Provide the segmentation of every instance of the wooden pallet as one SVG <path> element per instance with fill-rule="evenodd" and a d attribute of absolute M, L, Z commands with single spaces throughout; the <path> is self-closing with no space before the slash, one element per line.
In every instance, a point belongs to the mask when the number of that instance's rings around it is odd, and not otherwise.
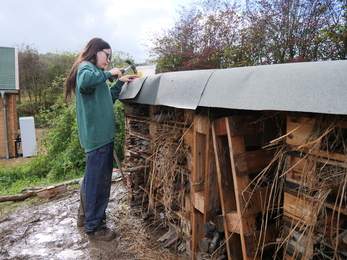
<path fill-rule="evenodd" d="M 193 164 L 191 178 L 192 187 L 191 188 L 191 195 L 193 208 L 191 217 L 192 229 L 192 258 L 195 259 L 196 252 L 199 252 L 199 241 L 204 238 L 203 229 L 204 223 L 214 219 L 217 213 L 212 210 L 220 205 L 219 198 L 219 191 L 216 189 L 217 185 L 216 170 L 212 145 L 210 125 L 210 118 L 203 116 L 197 116 L 194 120 L 193 137 Z"/>
<path fill-rule="evenodd" d="M 263 208 L 261 201 L 266 195 L 266 191 L 253 191 L 250 185 L 251 179 L 249 174 L 258 172 L 268 165 L 274 156 L 264 150 L 246 151 L 246 136 L 259 134 L 264 131 L 263 125 L 255 123 L 259 118 L 258 116 L 232 116 L 215 120 L 212 127 L 212 133 L 216 160 L 217 172 L 221 203 L 222 213 L 224 217 L 224 230 L 227 241 L 226 245 L 227 249 L 228 259 L 261 259 L 256 249 L 260 242 L 264 242 L 275 241 L 278 233 L 268 228 L 269 233 L 265 235 L 256 230 L 256 225 L 255 214 L 261 212 Z M 258 204 L 259 207 L 249 207 L 253 204 Z M 246 204 L 245 194 L 249 194 Z"/>
<path fill-rule="evenodd" d="M 347 248 L 347 239 L 341 239 L 347 232 L 344 227 L 347 222 L 347 207 L 341 203 L 334 204 L 327 201 L 328 196 L 331 198 L 335 197 L 330 193 L 336 184 L 326 183 L 322 184 L 318 173 L 326 167 L 339 167 L 343 172 L 347 167 L 347 156 L 342 152 L 333 150 L 334 145 L 330 145 L 324 148 L 322 140 L 325 138 L 325 142 L 330 141 L 329 132 L 333 133 L 337 132 L 346 133 L 347 121 L 341 121 L 340 117 L 330 116 L 329 124 L 323 125 L 317 121 L 319 117 L 313 115 L 310 117 L 300 115 L 287 117 L 287 125 L 286 142 L 291 151 L 288 153 L 287 160 L 286 174 L 287 186 L 284 191 L 284 219 L 287 223 L 284 227 L 284 251 L 285 259 L 312 259 L 314 255 L 319 255 L 320 259 L 336 259 L 338 254 L 344 255 Z M 343 144 L 343 140 L 331 139 L 335 146 L 340 140 Z M 328 257 L 327 252 L 337 255 Z M 318 126 L 322 133 L 316 132 Z M 318 251 L 314 248 L 323 248 Z M 345 135 L 340 138 L 346 139 Z M 325 228 L 321 227 L 324 222 Z"/>

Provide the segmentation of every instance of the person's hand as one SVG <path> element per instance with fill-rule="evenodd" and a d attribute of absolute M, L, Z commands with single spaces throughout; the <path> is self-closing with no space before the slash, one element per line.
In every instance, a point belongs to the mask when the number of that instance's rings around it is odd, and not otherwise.
<path fill-rule="evenodd" d="M 122 76 L 122 74 L 121 69 L 117 68 L 114 68 L 109 71 L 112 75 L 113 76 L 117 76 L 117 78 L 123 77 Z"/>
<path fill-rule="evenodd" d="M 127 75 L 125 76 L 121 76 L 123 77 L 119 78 L 120 81 L 125 82 L 131 82 L 133 79 L 141 77 L 137 75 Z"/>

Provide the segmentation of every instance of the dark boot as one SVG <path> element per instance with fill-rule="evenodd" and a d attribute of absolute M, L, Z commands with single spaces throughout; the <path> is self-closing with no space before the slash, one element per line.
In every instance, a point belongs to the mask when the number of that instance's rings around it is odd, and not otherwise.
<path fill-rule="evenodd" d="M 101 240 L 102 241 L 109 241 L 113 240 L 116 236 L 116 233 L 109 228 L 107 227 L 105 227 L 98 231 L 95 231 L 94 234 L 90 234 L 89 237 L 93 239 Z"/>
<path fill-rule="evenodd" d="M 84 226 L 84 222 L 86 218 L 85 218 L 84 201 L 84 197 L 80 192 L 80 202 L 78 210 L 78 216 L 77 223 L 77 227 L 82 227 Z"/>

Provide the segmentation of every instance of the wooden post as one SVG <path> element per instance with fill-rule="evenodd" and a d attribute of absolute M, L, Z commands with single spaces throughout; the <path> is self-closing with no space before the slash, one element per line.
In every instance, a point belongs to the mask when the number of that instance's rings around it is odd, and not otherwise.
<path fill-rule="evenodd" d="M 216 166 L 217 170 L 218 184 L 219 189 L 221 206 L 222 210 L 224 231 L 226 239 L 226 246 L 228 259 L 235 259 L 237 260 L 242 259 L 242 255 L 240 242 L 240 238 L 239 234 L 230 232 L 228 229 L 226 219 L 226 214 L 232 211 L 236 210 L 235 194 L 233 190 L 233 180 L 231 171 L 229 158 L 226 152 L 225 141 L 225 136 L 223 136 L 223 130 L 224 126 L 223 121 L 218 120 L 214 122 L 212 128 L 212 132 L 215 155 Z M 222 133 L 222 136 L 218 135 Z"/>
<path fill-rule="evenodd" d="M 241 243 L 243 258 L 245 260 L 249 259 L 250 260 L 255 258 L 247 255 L 247 248 L 245 238 L 245 234 L 253 232 L 256 228 L 256 225 L 254 216 L 247 217 L 243 216 L 243 210 L 241 207 L 240 197 L 243 191 L 246 191 L 249 187 L 250 179 L 248 175 L 237 176 L 235 161 L 234 156 L 241 153 L 245 152 L 245 148 L 244 139 L 243 135 L 238 136 L 234 136 L 231 134 L 235 134 L 236 130 L 233 129 L 233 123 L 232 118 L 226 118 L 226 123 L 228 138 L 229 149 L 231 165 L 233 182 L 234 182 L 234 188 L 238 217 L 240 221 L 240 228 L 239 226 L 240 233 Z"/>
<path fill-rule="evenodd" d="M 204 237 L 203 232 L 203 225 L 206 221 L 206 211 L 207 203 L 205 203 L 206 189 L 205 185 L 206 177 L 208 173 L 209 153 L 209 119 L 206 117 L 199 116 L 194 120 L 193 149 L 193 167 L 191 179 L 192 183 L 191 194 L 193 209 L 191 218 L 192 222 L 192 259 L 195 259 L 195 255 L 199 249 L 199 241 Z"/>

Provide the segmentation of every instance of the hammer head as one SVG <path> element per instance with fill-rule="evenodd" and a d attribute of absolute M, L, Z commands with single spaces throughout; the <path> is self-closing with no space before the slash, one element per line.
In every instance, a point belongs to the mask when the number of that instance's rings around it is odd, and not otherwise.
<path fill-rule="evenodd" d="M 129 60 L 125 60 L 126 63 L 130 65 L 130 67 L 133 71 L 136 75 L 137 74 L 137 70 L 135 65 Z"/>

